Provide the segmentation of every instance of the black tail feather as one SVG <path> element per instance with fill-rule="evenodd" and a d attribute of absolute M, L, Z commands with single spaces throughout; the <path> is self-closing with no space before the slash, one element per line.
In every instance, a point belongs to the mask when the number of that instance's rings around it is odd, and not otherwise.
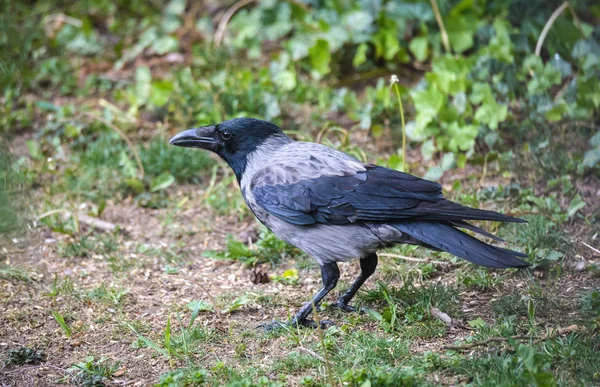
<path fill-rule="evenodd" d="M 459 220 L 461 221 L 449 221 L 452 225 L 461 228 L 463 228 L 476 233 L 490 238 L 499 242 L 505 242 L 503 239 L 488 232 L 484 230 L 465 221 Z"/>
<path fill-rule="evenodd" d="M 522 268 L 530 266 L 530 264 L 516 257 L 526 257 L 525 254 L 507 249 L 490 245 L 461 231 L 446 223 L 427 221 L 408 221 L 392 224 L 396 229 L 411 236 L 416 239 L 439 250 L 445 251 L 479 265 L 492 268 Z M 484 231 L 474 226 L 466 227 L 463 222 L 455 225 L 478 232 L 472 228 Z"/>

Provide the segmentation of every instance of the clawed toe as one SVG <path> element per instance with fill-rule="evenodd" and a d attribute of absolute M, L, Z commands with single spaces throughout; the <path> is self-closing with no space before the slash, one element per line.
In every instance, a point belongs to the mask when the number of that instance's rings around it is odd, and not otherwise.
<path fill-rule="evenodd" d="M 358 309 L 342 302 L 338 301 L 330 305 L 330 307 L 339 309 L 345 312 L 357 312 L 360 314 L 364 314 L 368 313 L 366 308 L 362 308 Z"/>
<path fill-rule="evenodd" d="M 349 305 L 339 301 L 336 302 L 330 305 L 330 307 L 339 309 L 340 310 L 346 312 L 354 312 L 358 311 L 354 307 L 350 306 Z"/>
<path fill-rule="evenodd" d="M 303 327 L 316 329 L 318 326 L 314 320 L 308 319 L 298 320 L 294 319 L 290 322 L 281 322 L 276 320 L 270 323 L 266 324 L 262 324 L 257 327 L 262 328 L 268 332 L 272 332 L 277 331 L 283 329 L 288 329 L 291 327 Z M 321 329 L 325 329 L 331 326 L 336 326 L 333 322 L 329 320 L 321 320 L 320 325 Z"/>

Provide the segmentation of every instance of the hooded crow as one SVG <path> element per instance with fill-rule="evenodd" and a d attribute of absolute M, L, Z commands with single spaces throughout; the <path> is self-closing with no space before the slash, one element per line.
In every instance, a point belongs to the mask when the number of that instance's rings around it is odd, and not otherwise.
<path fill-rule="evenodd" d="M 314 326 L 314 321 L 308 319 L 309 314 L 336 285 L 340 276 L 337 262 L 360 259 L 361 274 L 333 305 L 345 311 L 356 311 L 349 303 L 361 286 L 374 272 L 378 262 L 376 250 L 397 244 L 411 244 L 447 252 L 479 265 L 492 268 L 523 268 L 530 265 L 517 257 L 527 257 L 522 253 L 490 245 L 459 230 L 464 229 L 501 241 L 500 239 L 466 221 L 481 220 L 508 222 L 525 222 L 520 219 L 494 212 L 466 207 L 443 198 L 441 185 L 399 171 L 361 162 L 347 154 L 320 144 L 295 141 L 274 124 L 253 118 L 237 118 L 216 125 L 187 130 L 169 140 L 172 145 L 204 149 L 215 152 L 233 169 L 246 202 L 256 217 L 278 237 L 314 257 L 320 266 L 323 286 L 310 303 L 304 304 L 289 324 Z"/>

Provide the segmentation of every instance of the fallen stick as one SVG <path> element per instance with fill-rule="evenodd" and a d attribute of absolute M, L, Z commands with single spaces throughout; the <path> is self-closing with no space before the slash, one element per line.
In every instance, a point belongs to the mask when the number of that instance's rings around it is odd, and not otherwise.
<path fill-rule="evenodd" d="M 84 213 L 79 213 L 78 215 L 79 223 L 87 225 L 93 228 L 108 232 L 114 232 L 118 226 L 114 224 L 88 215 Z"/>
<path fill-rule="evenodd" d="M 551 329 L 539 337 L 528 335 L 516 335 L 508 337 L 494 337 L 481 341 L 459 345 L 445 345 L 441 348 L 452 350 L 465 350 L 480 346 L 485 346 L 493 342 L 505 342 L 511 340 L 520 340 L 524 339 L 533 340 L 535 344 L 548 339 L 553 338 L 559 335 L 576 332 L 582 328 L 576 325 L 572 325 L 564 328 Z"/>
<path fill-rule="evenodd" d="M 315 358 L 324 363 L 326 363 L 326 360 L 321 356 L 315 352 L 305 347 L 301 346 L 297 349 L 301 352 L 303 352 Z"/>
<path fill-rule="evenodd" d="M 446 313 L 443 312 L 437 308 L 433 307 L 430 308 L 430 313 L 432 316 L 437 318 L 441 320 L 448 326 L 455 326 L 463 328 L 467 328 L 458 320 L 453 318 Z"/>
<path fill-rule="evenodd" d="M 397 254 L 387 253 L 379 253 L 377 254 L 381 257 L 387 257 L 400 259 L 413 262 L 427 263 L 431 263 L 439 265 L 453 265 L 453 263 L 449 262 L 440 261 L 434 260 L 432 260 L 428 258 L 423 258 L 425 259 L 419 258 L 409 257 Z"/>

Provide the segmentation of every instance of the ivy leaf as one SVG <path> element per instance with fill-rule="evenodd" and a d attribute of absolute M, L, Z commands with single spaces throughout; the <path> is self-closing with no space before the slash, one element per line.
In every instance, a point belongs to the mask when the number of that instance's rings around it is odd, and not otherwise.
<path fill-rule="evenodd" d="M 452 50 L 458 53 L 461 53 L 473 47 L 474 42 L 473 37 L 477 27 L 477 20 L 473 17 L 468 18 L 459 14 L 455 16 L 451 16 L 446 23 L 448 36 Z"/>
<path fill-rule="evenodd" d="M 196 300 L 198 301 L 191 301 L 186 304 L 187 308 L 191 310 L 192 311 L 214 311 L 214 308 L 212 304 L 206 302 L 201 300 Z"/>
<path fill-rule="evenodd" d="M 167 188 L 172 185 L 175 181 L 175 177 L 172 175 L 168 173 L 163 173 L 152 180 L 150 191 L 151 189 L 151 192 L 155 192 L 166 189 Z"/>
<path fill-rule="evenodd" d="M 226 239 L 226 244 L 227 250 L 229 257 L 235 259 L 235 258 L 252 257 L 254 254 L 254 252 L 248 248 L 245 244 L 235 239 L 233 235 L 229 234 Z"/>
<path fill-rule="evenodd" d="M 422 117 L 426 117 L 430 119 L 436 116 L 444 104 L 446 99 L 445 95 L 432 87 L 426 90 L 418 92 L 414 92 L 411 94 L 417 115 L 419 115 Z"/>
<path fill-rule="evenodd" d="M 468 151 L 474 146 L 478 133 L 478 128 L 474 125 L 459 124 L 457 121 L 445 126 L 446 136 L 444 136 L 448 139 L 447 149 L 453 152 L 464 151 Z"/>
<path fill-rule="evenodd" d="M 427 37 L 423 36 L 413 38 L 409 44 L 409 49 L 413 54 L 417 60 L 417 61 L 422 62 L 426 60 L 428 55 L 428 42 Z"/>
<path fill-rule="evenodd" d="M 421 153 L 423 157 L 426 161 L 431 160 L 436 151 L 436 147 L 434 142 L 433 139 L 430 139 L 426 141 L 421 145 Z"/>
<path fill-rule="evenodd" d="M 573 199 L 571 202 L 567 211 L 568 215 L 569 218 L 573 217 L 579 210 L 586 206 L 586 203 L 578 193 Z"/>
<path fill-rule="evenodd" d="M 374 38 L 375 50 L 375 54 L 378 58 L 382 57 L 387 60 L 392 60 L 399 52 L 401 48 L 398 38 L 394 29 L 388 28 L 383 28 L 376 34 Z"/>
<path fill-rule="evenodd" d="M 158 107 L 164 106 L 168 101 L 171 96 L 174 89 L 174 84 L 172 81 L 164 80 L 152 82 L 151 87 L 151 91 L 149 101 L 154 105 Z"/>
<path fill-rule="evenodd" d="M 475 120 L 481 123 L 485 123 L 490 129 L 495 130 L 498 128 L 499 123 L 504 121 L 507 117 L 508 113 L 508 106 L 499 104 L 494 101 L 493 102 L 487 103 L 479 107 L 476 112 L 474 116 Z"/>
<path fill-rule="evenodd" d="M 600 146 L 597 147 L 592 149 L 585 152 L 583 161 L 583 165 L 587 167 L 592 168 L 597 165 L 600 161 Z"/>
<path fill-rule="evenodd" d="M 495 35 L 490 41 L 489 46 L 489 51 L 492 58 L 508 63 L 513 63 L 514 59 L 512 54 L 513 46 L 510 36 L 510 26 L 507 20 L 496 18 L 493 24 Z"/>
<path fill-rule="evenodd" d="M 508 107 L 505 105 L 497 102 L 492 94 L 491 87 L 486 83 L 477 83 L 473 85 L 473 91 L 470 98 L 471 102 L 475 104 L 481 103 L 481 105 L 477 110 L 474 116 L 475 121 L 482 124 L 486 124 L 491 130 L 496 130 L 500 122 L 506 120 L 508 113 Z"/>
<path fill-rule="evenodd" d="M 547 120 L 551 122 L 559 122 L 568 111 L 568 106 L 565 102 L 561 103 L 557 104 L 545 113 L 544 115 Z"/>
<path fill-rule="evenodd" d="M 367 58 L 366 55 L 368 51 L 368 45 L 364 43 L 361 43 L 358 47 L 355 55 L 353 59 L 353 66 L 356 67 L 360 66 L 361 64 L 365 63 Z"/>
<path fill-rule="evenodd" d="M 147 101 L 150 95 L 151 91 L 151 75 L 149 67 L 145 66 L 141 66 L 136 69 L 135 76 L 135 89 L 137 104 L 142 105 Z"/>
<path fill-rule="evenodd" d="M 330 70 L 329 66 L 331 59 L 331 55 L 329 51 L 329 44 L 326 40 L 322 39 L 318 39 L 312 47 L 308 51 L 309 56 L 311 64 L 313 68 L 318 74 L 323 75 L 327 74 Z"/>
<path fill-rule="evenodd" d="M 294 89 L 297 84 L 296 75 L 293 71 L 285 70 L 276 73 L 273 78 L 273 81 L 278 87 L 281 91 L 289 91 Z"/>

